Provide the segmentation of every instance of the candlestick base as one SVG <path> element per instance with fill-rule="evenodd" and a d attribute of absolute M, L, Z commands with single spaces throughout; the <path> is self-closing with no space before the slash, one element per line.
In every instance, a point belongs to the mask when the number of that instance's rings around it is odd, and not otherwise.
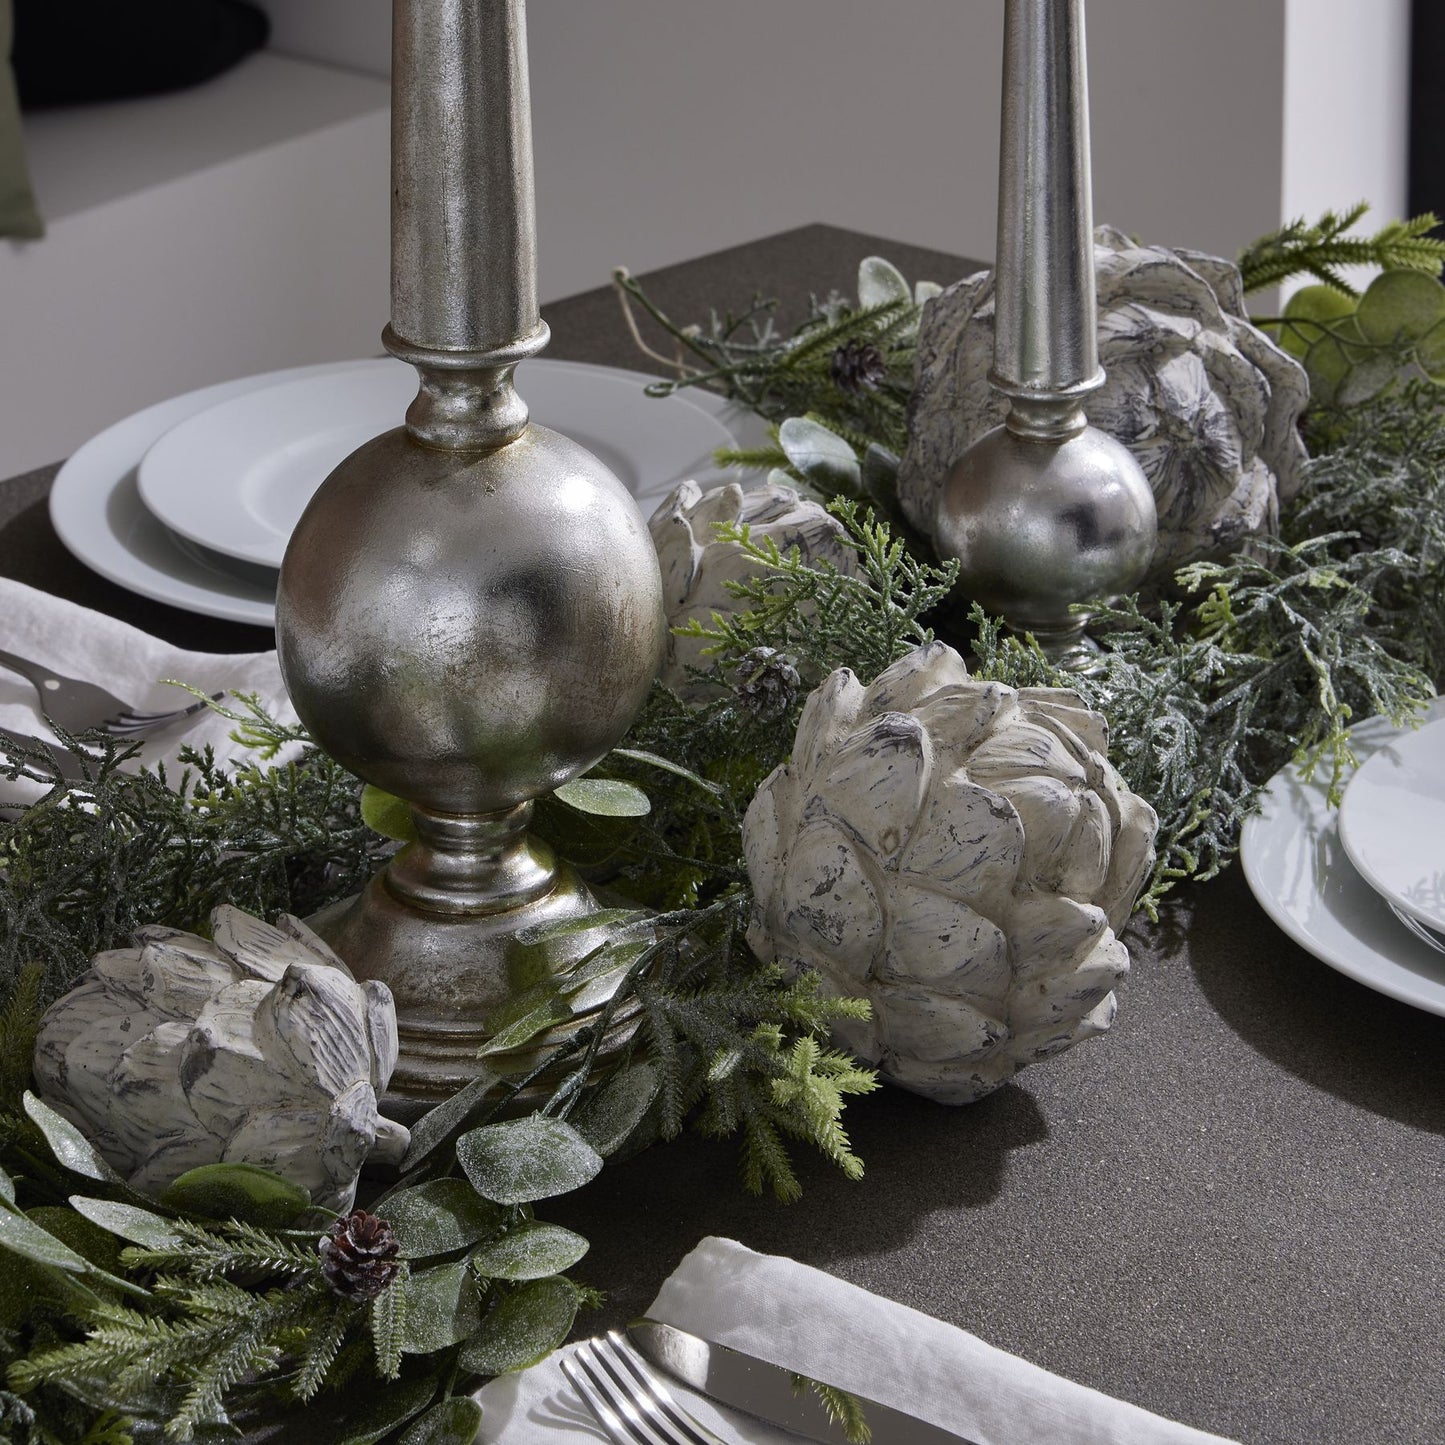
<path fill-rule="evenodd" d="M 574 1012 L 513 1047 L 478 1058 L 478 1053 L 512 1017 L 503 1011 L 519 994 L 566 973 L 607 939 L 607 927 L 584 925 L 601 907 L 575 873 L 524 831 L 530 804 L 500 814 L 438 817 L 417 810 L 420 840 L 404 849 L 359 893 L 320 912 L 308 922 L 346 962 L 357 979 L 379 979 L 390 988 L 396 1005 L 400 1056 L 382 1107 L 387 1116 L 408 1124 L 483 1071 L 514 1080 L 530 1075 L 548 1051 L 593 1021 L 616 987 L 617 976 L 583 987 L 567 1001 Z M 609 1026 L 604 1055 L 622 1046 L 635 1025 L 636 1008 L 621 1008 Z M 549 936 L 550 927 L 564 922 L 580 925 Z"/>

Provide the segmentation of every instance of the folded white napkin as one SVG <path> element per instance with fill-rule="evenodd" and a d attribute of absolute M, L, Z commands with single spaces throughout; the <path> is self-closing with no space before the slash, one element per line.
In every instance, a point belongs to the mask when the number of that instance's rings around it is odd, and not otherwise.
<path fill-rule="evenodd" d="M 182 689 L 165 683 L 167 678 L 211 692 L 258 693 L 270 712 L 287 723 L 297 720 L 283 684 L 275 652 L 243 654 L 210 654 L 180 650 L 123 622 L 8 579 L 0 578 L 0 648 L 51 668 L 64 676 L 101 685 L 138 710 L 170 710 L 195 701 Z M 179 777 L 178 752 L 186 744 L 201 748 L 210 743 L 223 766 L 254 761 L 256 755 L 230 737 L 236 724 L 206 708 L 186 721 L 144 739 L 141 754 L 127 765 L 132 771 L 164 762 L 169 776 Z M 0 666 L 0 729 L 53 741 L 41 718 L 39 698 L 30 682 Z M 0 779 L 0 803 L 32 800 L 45 790 L 37 784 Z"/>
<path fill-rule="evenodd" d="M 690 1253 L 667 1281 L 648 1312 L 650 1316 L 809 1376 L 826 1379 L 886 1405 L 903 1409 L 984 1445 L 1231 1445 L 1221 1437 L 1206 1434 L 1081 1386 L 988 1345 L 971 1334 L 791 1260 L 757 1253 L 734 1241 L 709 1236 Z M 546 1445 L 559 1439 L 608 1440 L 566 1381 L 555 1354 L 531 1370 L 498 1378 L 478 1392 L 484 1415 L 477 1445 Z M 721 1409 L 677 1386 L 678 1402 L 727 1441 L 745 1445 L 796 1445 L 798 1437 Z"/>

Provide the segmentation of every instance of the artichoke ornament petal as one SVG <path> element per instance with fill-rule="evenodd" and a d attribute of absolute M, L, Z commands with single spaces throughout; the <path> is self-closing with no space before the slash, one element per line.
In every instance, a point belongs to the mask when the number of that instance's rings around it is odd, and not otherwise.
<path fill-rule="evenodd" d="M 369 980 L 362 985 L 365 1002 L 367 1036 L 371 1051 L 370 1080 L 374 1091 L 379 1095 L 387 1086 L 398 1061 L 399 1045 L 394 999 L 387 985 L 377 980 Z"/>
<path fill-rule="evenodd" d="M 912 827 L 926 795 L 932 770 L 928 732 L 907 713 L 884 712 L 847 737 L 832 755 L 828 775 L 819 781 L 824 795 L 830 799 L 832 817 L 844 824 L 855 840 L 887 869 L 895 866 L 911 835 Z M 857 779 L 867 779 L 863 787 L 848 785 Z"/>
<path fill-rule="evenodd" d="M 800 495 L 795 488 L 771 478 L 762 485 L 745 491 L 735 482 L 703 492 L 694 481 L 683 482 L 655 510 L 648 524 L 658 553 L 670 636 L 660 680 L 686 698 L 699 701 L 717 692 L 714 684 L 691 674 L 688 670 L 707 671 L 712 662 L 703 639 L 677 636 L 675 630 L 695 620 L 708 624 L 714 616 L 731 617 L 740 606 L 728 584 L 760 578 L 760 567 L 737 543 L 718 536 L 720 525 L 746 526 L 755 542 L 772 541 L 784 555 L 794 548 L 805 563 L 826 563 L 845 575 L 857 571 L 857 560 L 841 523 L 819 504 Z"/>
<path fill-rule="evenodd" d="M 864 993 L 873 1007 L 872 1020 L 840 1022 L 835 1036 L 899 1084 L 945 1102 L 968 1102 L 998 1087 L 1016 1071 L 1106 1027 L 1129 956 L 1109 925 L 1126 917 L 1151 864 L 1155 819 L 1147 803 L 1130 793 L 1104 755 L 1104 722 L 1067 690 L 1016 690 L 971 679 L 956 652 L 933 643 L 903 657 L 865 689 L 845 670 L 825 680 L 806 703 L 790 761 L 763 782 L 744 819 L 744 848 L 756 905 L 749 940 L 761 957 L 813 969 L 831 994 Z"/>
<path fill-rule="evenodd" d="M 802 946 L 807 961 L 820 952 L 857 980 L 863 979 L 871 966 L 884 925 L 879 899 L 851 840 L 825 820 L 808 824 L 798 839 L 787 862 L 781 892 L 790 902 L 779 922 L 784 935 Z"/>
<path fill-rule="evenodd" d="M 960 899 L 982 906 L 1012 887 L 1025 851 L 1023 826 L 1016 811 L 1005 797 L 972 781 L 962 769 L 934 783 L 903 865 L 904 870 Z"/>
<path fill-rule="evenodd" d="M 213 937 L 217 946 L 243 975 L 273 982 L 279 979 L 288 965 L 294 962 L 310 963 L 316 961 L 307 948 L 282 930 L 230 905 L 222 905 L 212 914 Z"/>
<path fill-rule="evenodd" d="M 87 1135 L 107 1160 L 143 1192 L 158 1195 L 187 1170 L 224 1161 L 258 1164 L 300 1184 L 334 1207 L 349 1205 L 360 1166 L 381 1134 L 393 1163 L 404 1154 L 408 1132 L 377 1117 L 377 1097 L 396 1063 L 396 1022 L 389 991 L 381 984 L 360 985 L 304 924 L 285 916 L 275 928 L 227 906 L 212 915 L 213 942 L 161 926 L 138 929 L 135 949 L 102 955 L 77 987 L 49 1008 L 38 1029 L 34 1064 L 38 1093 Z"/>

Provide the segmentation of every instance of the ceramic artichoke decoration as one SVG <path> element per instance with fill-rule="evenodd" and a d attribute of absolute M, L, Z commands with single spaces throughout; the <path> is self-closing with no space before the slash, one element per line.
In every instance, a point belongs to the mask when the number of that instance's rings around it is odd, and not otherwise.
<path fill-rule="evenodd" d="M 359 984 L 321 940 L 297 919 L 284 915 L 274 927 L 229 905 L 212 914 L 212 940 L 163 926 L 139 929 L 134 947 L 100 953 L 78 986 L 51 1006 L 41 1021 L 33 1060 L 38 1093 L 79 1127 L 135 1189 L 155 1197 L 190 1168 L 222 1162 L 258 1164 L 309 1190 L 314 1203 L 344 1212 L 351 1205 L 361 1164 L 371 1154 L 398 1160 L 408 1141 L 406 1129 L 378 1116 L 377 1101 L 395 1066 L 398 1046 L 393 1001 L 384 983 Z"/>
<path fill-rule="evenodd" d="M 869 998 L 874 1018 L 838 1026 L 839 1041 L 906 1088 L 946 1103 L 968 1103 L 997 1088 L 1020 1069 L 1107 1029 L 1115 1013 L 1114 987 L 1128 972 L 1128 953 L 1117 936 L 1152 865 L 1156 819 L 1151 806 L 1130 791 L 1106 759 L 1105 721 L 1068 690 L 1014 688 L 972 679 L 956 651 L 934 642 L 913 651 L 864 688 L 847 668 L 835 672 L 811 695 L 801 716 L 791 759 L 765 779 L 744 817 L 744 844 L 756 906 L 748 941 L 761 958 L 817 971 L 832 992 Z"/>
<path fill-rule="evenodd" d="M 1100 359 L 1107 381 L 1084 403 L 1090 422 L 1129 447 L 1150 481 L 1159 513 L 1159 542 L 1150 576 L 1152 586 L 1165 585 L 1186 562 L 1237 551 L 1252 535 L 1277 531 L 1279 505 L 1297 492 L 1306 455 L 1296 424 L 1309 399 L 1308 384 L 1301 366 L 1247 321 L 1240 275 L 1232 263 L 1203 253 L 1136 244 L 1116 229 L 1101 226 L 1095 234 Z M 909 410 L 909 442 L 899 475 L 899 500 L 912 525 L 931 536 L 937 497 L 950 466 L 979 436 L 1004 420 L 1008 405 L 987 383 L 993 350 L 994 306 L 992 271 L 960 280 L 926 305 L 919 329 L 917 383 Z"/>
<path fill-rule="evenodd" d="M 682 482 L 659 506 L 649 522 L 662 573 L 664 602 L 669 630 L 684 626 L 694 618 L 707 622 L 714 613 L 731 617 L 739 605 L 725 584 L 756 576 L 757 566 L 736 543 L 719 539 L 715 529 L 720 524 L 747 525 L 754 540 L 772 539 L 783 554 L 796 545 L 804 562 L 827 561 L 844 574 L 856 570 L 856 556 L 844 540 L 843 525 L 819 504 L 803 497 L 792 487 L 771 478 L 760 486 L 746 490 L 734 482 L 703 492 L 695 481 Z M 677 636 L 670 631 L 661 680 L 691 702 L 705 699 L 711 686 L 688 675 L 687 668 L 707 669 L 711 660 L 702 654 L 706 643 L 700 639 Z"/>

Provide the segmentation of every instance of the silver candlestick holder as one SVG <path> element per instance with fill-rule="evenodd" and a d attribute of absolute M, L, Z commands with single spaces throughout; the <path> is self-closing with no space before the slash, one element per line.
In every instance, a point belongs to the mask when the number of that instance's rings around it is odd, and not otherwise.
<path fill-rule="evenodd" d="M 400 1051 L 386 1110 L 405 1123 L 476 1076 L 490 1016 L 519 991 L 566 969 L 606 935 L 583 926 L 548 944 L 546 925 L 588 918 L 598 907 L 581 881 L 526 830 L 534 800 L 593 765 L 619 740 L 641 708 L 660 662 L 666 634 L 658 563 L 646 524 L 630 494 L 597 458 L 567 438 L 532 423 L 513 383 L 514 368 L 548 341 L 536 297 L 531 138 L 523 0 L 394 0 L 392 88 L 392 318 L 382 337 L 389 352 L 417 367 L 421 384 L 403 426 L 375 438 L 338 465 L 309 504 L 286 549 L 277 598 L 278 650 L 296 711 L 319 744 L 353 772 L 410 803 L 418 834 L 363 891 L 312 920 L 358 977 L 384 980 L 396 998 Z M 520 1075 L 589 1017 L 583 1013 L 518 1049 L 487 1059 L 489 1071 Z"/>
<path fill-rule="evenodd" d="M 1072 605 L 1126 591 L 1144 576 L 1157 539 L 1157 514 L 1149 483 L 1127 448 L 1088 424 L 1082 403 L 1105 379 L 1098 361 L 1083 0 L 1006 0 L 995 301 L 995 354 L 989 383 L 1010 402 L 1006 422 L 982 436 L 952 467 L 939 496 L 934 533 L 940 553 L 960 559 L 962 591 L 1020 632 L 1032 632 L 1052 659 L 1081 666 L 1090 654 L 1083 616 Z"/>

